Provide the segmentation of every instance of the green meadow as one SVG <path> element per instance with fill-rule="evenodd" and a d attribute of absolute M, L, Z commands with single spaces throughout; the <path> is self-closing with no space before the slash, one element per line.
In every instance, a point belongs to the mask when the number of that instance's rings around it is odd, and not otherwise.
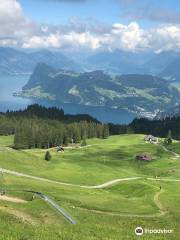
<path fill-rule="evenodd" d="M 0 239 L 5 240 L 98 240 L 121 240 L 148 239 L 180 239 L 180 182 L 173 180 L 180 180 L 180 158 L 175 156 L 169 151 L 165 151 L 160 144 L 156 145 L 145 143 L 143 135 L 121 135 L 109 137 L 107 140 L 97 139 L 93 139 L 87 140 L 87 146 L 83 148 L 67 148 L 64 153 L 59 153 L 54 149 L 49 150 L 52 156 L 50 163 L 44 160 L 45 150 L 36 149 L 26 150 L 15 150 L 12 148 L 13 142 L 13 136 L 8 136 L 0 137 L 0 167 L 6 169 L 59 182 L 73 184 L 73 186 L 47 182 L 37 180 L 8 174 L 1 175 L 1 188 L 6 191 L 6 195 L 11 198 L 25 200 L 24 202 L 8 201 L 5 199 L 0 199 Z M 77 221 L 76 225 L 69 224 L 64 217 L 55 211 L 48 203 L 29 193 L 24 192 L 23 190 L 30 190 L 42 192 L 53 199 L 57 203 L 61 206 Z M 134 229 L 138 226 L 149 229 L 160 228 L 172 229 L 174 233 L 165 235 L 153 234 L 146 234 L 140 237 L 135 236 Z M 117 179 L 130 178 L 139 177 L 138 179 L 117 182 L 104 187 L 94 188 L 87 188 L 91 186 L 99 185 Z M 149 162 L 141 162 L 136 160 L 136 155 L 146 153 L 153 156 L 153 160 Z M 171 148 L 178 153 L 180 153 L 180 146 L 179 142 L 174 142 Z M 87 186 L 88 187 L 80 187 L 79 185 Z"/>

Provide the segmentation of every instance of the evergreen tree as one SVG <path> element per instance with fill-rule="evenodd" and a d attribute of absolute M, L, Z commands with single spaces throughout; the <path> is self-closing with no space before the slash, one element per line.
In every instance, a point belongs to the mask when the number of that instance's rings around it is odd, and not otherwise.
<path fill-rule="evenodd" d="M 127 134 L 133 134 L 134 132 L 132 128 L 131 127 L 127 127 Z"/>
<path fill-rule="evenodd" d="M 66 147 L 70 141 L 69 135 L 67 130 L 64 130 L 63 136 L 64 134 L 63 139 L 63 143 Z"/>
<path fill-rule="evenodd" d="M 45 159 L 46 161 L 50 161 L 51 159 L 51 155 L 49 151 L 46 151 L 45 155 Z"/>
<path fill-rule="evenodd" d="M 81 135 L 79 126 L 76 124 L 73 126 L 73 137 L 72 137 L 74 141 L 74 143 L 79 143 L 81 139 Z"/>
<path fill-rule="evenodd" d="M 170 130 L 169 129 L 167 138 L 172 140 L 172 131 Z"/>
<path fill-rule="evenodd" d="M 81 146 L 86 146 L 87 144 L 86 139 L 84 137 L 81 144 Z"/>
<path fill-rule="evenodd" d="M 170 130 L 169 129 L 167 139 L 165 139 L 167 145 L 173 144 L 172 143 L 172 131 Z"/>
<path fill-rule="evenodd" d="M 107 124 L 103 126 L 103 138 L 106 139 L 109 137 L 109 128 Z"/>

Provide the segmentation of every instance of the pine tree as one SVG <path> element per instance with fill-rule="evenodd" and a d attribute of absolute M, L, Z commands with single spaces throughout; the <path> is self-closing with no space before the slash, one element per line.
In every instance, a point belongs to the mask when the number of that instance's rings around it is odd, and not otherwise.
<path fill-rule="evenodd" d="M 81 146 L 86 146 L 87 144 L 86 139 L 84 137 L 81 144 Z"/>
<path fill-rule="evenodd" d="M 75 143 L 79 143 L 81 140 L 81 136 L 80 129 L 78 125 L 74 125 L 73 135 L 73 139 Z"/>
<path fill-rule="evenodd" d="M 127 134 L 134 134 L 134 130 L 130 127 L 127 127 Z"/>
<path fill-rule="evenodd" d="M 63 143 L 66 147 L 70 141 L 69 139 L 69 135 L 67 130 L 64 130 L 64 132 L 63 136 L 64 134 L 63 139 Z"/>
<path fill-rule="evenodd" d="M 103 138 L 106 139 L 109 137 L 109 128 L 107 124 L 103 126 Z"/>
<path fill-rule="evenodd" d="M 172 140 L 172 131 L 170 130 L 169 129 L 167 138 Z"/>
<path fill-rule="evenodd" d="M 49 151 L 46 151 L 45 155 L 45 159 L 46 161 L 50 161 L 51 159 L 51 155 Z"/>
<path fill-rule="evenodd" d="M 170 130 L 169 129 L 168 134 L 166 141 L 167 146 L 168 145 L 172 144 L 172 131 Z"/>

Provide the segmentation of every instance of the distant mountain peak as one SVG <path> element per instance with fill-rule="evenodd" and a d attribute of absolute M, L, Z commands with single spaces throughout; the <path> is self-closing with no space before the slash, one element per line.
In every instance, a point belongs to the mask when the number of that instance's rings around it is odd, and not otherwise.
<path fill-rule="evenodd" d="M 72 60 L 62 54 L 63 53 L 57 52 L 52 52 L 49 50 L 44 49 L 31 53 L 26 53 L 22 51 L 11 48 L 8 48 L 0 47 L 0 73 L 11 74 L 28 74 L 33 72 L 35 67 L 39 62 L 44 63 L 54 68 L 59 69 L 59 68 L 69 70 L 77 71 L 81 71 L 82 70 L 80 66 Z"/>

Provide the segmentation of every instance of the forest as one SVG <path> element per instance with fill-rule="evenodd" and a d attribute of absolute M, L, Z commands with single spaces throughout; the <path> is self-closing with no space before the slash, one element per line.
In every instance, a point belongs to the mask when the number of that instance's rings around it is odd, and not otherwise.
<path fill-rule="evenodd" d="M 56 108 L 47 108 L 37 105 L 30 105 L 26 110 L 22 111 L 8 112 L 0 115 L 0 135 L 14 135 L 14 148 L 19 149 L 44 148 L 48 148 L 57 146 L 62 145 L 68 145 L 68 143 L 79 143 L 87 138 L 108 138 L 109 134 L 109 128 L 107 124 L 100 123 L 95 119 L 87 115 L 65 115 L 63 111 Z"/>
<path fill-rule="evenodd" d="M 135 133 L 151 134 L 158 137 L 167 137 L 168 131 L 171 131 L 173 139 L 180 140 L 180 117 L 167 117 L 163 119 L 151 120 L 143 118 L 139 119 L 134 119 L 132 123 L 130 123 L 128 127 Z"/>
<path fill-rule="evenodd" d="M 88 138 L 102 138 L 107 139 L 109 135 L 128 134 L 134 133 L 139 134 L 150 134 L 161 137 L 167 137 L 168 131 L 170 130 L 174 139 L 180 140 L 180 117 L 175 117 L 156 120 L 150 120 L 142 118 L 140 119 L 135 119 L 128 125 L 122 125 L 109 123 L 104 125 L 94 118 L 86 114 L 70 115 L 64 114 L 64 111 L 55 107 L 47 108 L 36 104 L 28 106 L 25 110 L 17 111 L 9 111 L 0 114 L 0 135 L 14 135 L 14 148 L 19 149 L 42 148 L 48 148 L 63 145 L 67 145 L 70 143 L 79 143 Z"/>

